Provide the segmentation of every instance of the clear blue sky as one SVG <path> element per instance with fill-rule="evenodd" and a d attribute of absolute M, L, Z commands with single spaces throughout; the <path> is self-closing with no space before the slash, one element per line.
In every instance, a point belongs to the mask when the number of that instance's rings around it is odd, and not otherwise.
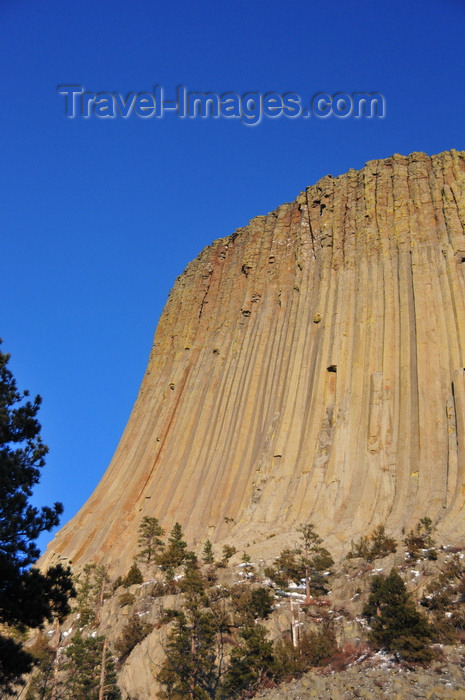
<path fill-rule="evenodd" d="M 172 0 L 163 3 L 146 0 L 0 0 L 0 169 L 1 173 L 0 334 L 19 386 L 44 396 L 40 418 L 50 453 L 35 498 L 36 504 L 64 503 L 63 525 L 86 500 L 107 467 L 129 415 L 145 369 L 156 324 L 174 280 L 205 245 L 287 201 L 326 174 L 337 175 L 373 159 L 420 150 L 432 154 L 450 148 L 465 149 L 465 2 L 461 0 L 346 0 L 246 1 Z M 77 84 L 92 92 L 150 92 L 157 83 L 174 95 L 178 83 L 200 92 L 294 92 L 306 99 L 319 92 L 381 92 L 387 104 L 385 119 L 266 119 L 254 128 L 234 119 L 181 120 L 171 114 L 161 119 L 66 119 L 64 99 L 55 89 L 62 84 Z"/>

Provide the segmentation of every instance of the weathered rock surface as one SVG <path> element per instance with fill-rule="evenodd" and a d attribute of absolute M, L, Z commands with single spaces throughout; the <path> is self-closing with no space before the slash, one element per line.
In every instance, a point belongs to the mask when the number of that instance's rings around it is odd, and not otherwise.
<path fill-rule="evenodd" d="M 430 668 L 417 667 L 409 670 L 390 663 L 388 659 L 381 656 L 368 659 L 338 673 L 323 673 L 314 671 L 297 680 L 281 685 L 274 689 L 260 693 L 255 697 L 265 700 L 302 700 L 319 699 L 344 700 L 389 698 L 393 700 L 409 700 L 413 698 L 421 698 L 431 700 L 463 700 L 465 696 L 465 676 L 463 668 L 463 648 L 451 648 L 446 649 L 443 662 L 437 662 Z"/>
<path fill-rule="evenodd" d="M 331 621 L 339 643 L 339 652 L 323 667 L 311 669 L 303 676 L 261 691 L 256 697 L 270 700 L 320 698 L 347 700 L 358 698 L 394 698 L 398 700 L 425 698 L 432 700 L 465 698 L 464 645 L 453 646 L 435 645 L 435 660 L 429 665 L 397 663 L 391 655 L 381 652 L 375 653 L 367 644 L 368 625 L 361 613 L 368 599 L 373 575 L 381 573 L 386 576 L 394 565 L 401 574 L 414 600 L 419 601 L 429 591 L 428 587 L 444 571 L 450 570 L 455 557 L 462 573 L 465 554 L 452 552 L 456 549 L 447 544 L 436 551 L 437 559 L 409 560 L 406 556 L 406 548 L 399 542 L 398 552 L 369 563 L 360 558 L 344 559 L 336 564 L 330 583 L 331 591 L 328 598 L 319 598 L 308 608 L 302 605 L 306 585 L 292 589 L 293 601 L 292 606 L 289 591 L 283 594 L 271 588 L 274 595 L 274 609 L 269 618 L 260 622 L 268 630 L 268 640 L 275 641 L 289 636 L 291 618 L 297 615 L 304 631 L 321 630 L 322 620 Z M 156 582 L 163 578 L 155 566 L 143 567 L 146 575 L 154 574 L 156 580 L 150 579 L 126 589 L 120 586 L 102 605 L 98 623 L 80 629 L 85 636 L 105 635 L 118 668 L 118 681 L 124 700 L 154 700 L 162 690 L 157 678 L 165 658 L 165 651 L 171 626 L 166 617 L 167 610 L 181 610 L 187 601 L 183 593 L 161 595 Z M 124 635 L 124 628 L 134 615 L 153 626 L 153 630 L 132 650 L 126 660 L 118 657 L 117 643 Z M 237 554 L 228 568 L 216 569 L 217 584 L 223 588 L 248 586 Z M 79 614 L 73 613 L 61 625 L 60 654 L 62 670 L 67 647 L 81 623 Z M 270 585 L 264 574 L 265 564 L 269 562 L 256 565 L 256 582 L 249 581 L 250 585 Z M 460 619 L 463 612 L 463 604 L 452 594 L 450 607 Z M 436 613 L 443 619 L 448 619 L 450 612 L 445 609 Z M 19 700 L 26 700 L 27 687 L 19 693 Z M 55 630 L 53 625 L 48 631 L 49 639 L 54 638 Z M 459 582 L 461 574 L 456 568 L 455 582 Z M 427 608 L 421 606 L 422 613 L 427 613 Z M 66 682 L 66 673 L 61 679 Z"/>
<path fill-rule="evenodd" d="M 270 214 L 253 219 L 249 225 L 207 247 L 176 281 L 156 330 L 153 349 L 134 409 L 110 466 L 90 499 L 54 539 L 43 559 L 44 564 L 63 556 L 78 564 L 104 561 L 117 572 L 126 571 L 136 550 L 138 524 L 145 515 L 158 517 L 166 528 L 181 521 L 190 545 L 209 537 L 213 542 L 256 543 L 279 552 L 281 535 L 311 519 L 332 549 L 383 521 L 394 534 L 428 514 L 444 535 L 453 534 L 455 542 L 465 539 L 465 152 L 450 151 L 432 157 L 419 153 L 369 162 L 364 169 L 335 178 L 328 176 Z"/>

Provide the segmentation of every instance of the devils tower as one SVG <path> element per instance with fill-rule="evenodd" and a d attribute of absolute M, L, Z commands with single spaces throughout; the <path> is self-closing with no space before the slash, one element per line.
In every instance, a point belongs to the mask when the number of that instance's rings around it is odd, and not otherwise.
<path fill-rule="evenodd" d="M 255 218 L 247 226 L 205 248 L 176 281 L 159 322 L 147 368 L 133 411 L 111 463 L 90 499 L 49 545 L 44 563 L 63 556 L 79 566 L 87 561 L 106 562 L 114 570 L 126 570 L 136 548 L 137 530 L 143 516 L 156 516 L 166 529 L 179 520 L 192 546 L 208 537 L 214 542 L 267 543 L 309 521 L 336 547 L 382 523 L 395 534 L 427 514 L 444 534 L 453 534 L 455 542 L 465 537 L 465 152 L 450 151 L 431 157 L 419 152 L 370 162 L 337 178 L 326 177 L 268 215 Z"/>

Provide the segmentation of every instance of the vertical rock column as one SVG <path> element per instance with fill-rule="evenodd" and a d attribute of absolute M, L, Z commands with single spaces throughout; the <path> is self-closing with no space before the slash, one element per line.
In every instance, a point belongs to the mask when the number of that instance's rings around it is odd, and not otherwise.
<path fill-rule="evenodd" d="M 126 569 L 136 546 L 138 525 L 144 515 L 157 516 L 167 529 L 178 519 L 192 544 L 209 537 L 215 542 L 266 542 L 271 534 L 291 531 L 310 519 L 323 534 L 342 544 L 382 521 L 396 532 L 427 513 L 444 532 L 464 537 L 465 356 L 465 154 L 451 151 L 432 157 L 419 153 L 370 162 L 359 172 L 353 170 L 337 178 L 327 177 L 269 215 L 257 217 L 244 228 L 206 248 L 176 281 L 160 320 L 140 393 L 112 462 L 91 498 L 55 538 L 44 558 L 44 563 L 62 555 L 76 562 L 107 561 L 116 569 Z"/>

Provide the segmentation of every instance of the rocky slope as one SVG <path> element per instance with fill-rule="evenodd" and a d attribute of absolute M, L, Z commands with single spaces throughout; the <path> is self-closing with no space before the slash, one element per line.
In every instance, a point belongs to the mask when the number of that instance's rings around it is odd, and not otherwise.
<path fill-rule="evenodd" d="M 267 620 L 261 620 L 276 651 L 279 640 L 290 639 L 291 619 L 296 622 L 302 633 L 321 630 L 325 623 L 331 623 L 337 638 L 339 650 L 321 666 L 291 680 L 292 672 L 285 669 L 285 681 L 278 684 L 281 679 L 280 673 L 267 684 L 276 686 L 258 693 L 257 698 L 297 700 L 311 698 L 342 700 L 357 698 L 428 698 L 435 700 L 465 698 L 464 647 L 465 595 L 458 596 L 461 581 L 465 583 L 465 553 L 446 543 L 435 549 L 435 558 L 428 560 L 425 550 L 418 552 L 419 559 L 408 557 L 406 547 L 398 541 L 396 552 L 369 562 L 360 557 L 340 560 L 332 569 L 333 573 L 328 580 L 328 595 L 312 599 L 310 606 L 305 605 L 305 585 L 280 588 L 267 577 L 265 568 L 274 560 L 253 562 L 253 577 L 246 575 L 237 553 L 225 568 L 216 568 L 214 587 L 244 589 L 256 586 L 265 586 L 273 596 L 273 609 Z M 160 582 L 165 579 L 159 568 L 153 565 L 143 567 L 145 582 L 125 588 L 107 585 L 107 595 L 97 619 L 85 625 L 79 612 L 72 613 L 61 625 L 59 643 L 59 667 L 64 675 L 62 688 L 66 689 L 65 652 L 79 629 L 85 638 L 103 634 L 108 641 L 109 651 L 117 663 L 119 684 L 123 700 L 151 700 L 159 696 L 161 687 L 156 679 L 164 660 L 168 637 L 173 625 L 166 616 L 167 609 L 181 611 L 187 602 L 180 588 L 168 595 L 160 591 Z M 362 612 L 368 598 L 374 575 L 387 575 L 393 566 L 397 568 L 415 602 L 424 601 L 434 589 L 438 595 L 450 587 L 446 605 L 417 606 L 421 613 L 428 616 L 435 629 L 435 658 L 431 664 L 401 664 L 391 655 L 371 649 L 367 643 L 369 629 Z M 128 621 L 134 616 L 153 626 L 152 631 L 134 647 L 127 658 L 120 657 L 118 645 Z M 446 622 L 453 623 L 450 628 L 457 644 L 445 646 L 440 642 Z M 46 633 L 52 644 L 56 635 L 53 627 Z M 181 566 L 175 579 L 180 583 L 184 574 Z M 28 692 L 26 687 L 17 697 L 25 700 Z M 434 582 L 440 582 L 439 588 L 433 586 Z"/>
<path fill-rule="evenodd" d="M 206 248 L 176 281 L 158 325 L 148 365 L 134 409 L 109 468 L 91 498 L 54 539 L 42 561 L 43 565 L 62 557 L 79 565 L 89 561 L 106 562 L 114 572 L 126 572 L 136 545 L 138 525 L 144 515 L 156 516 L 167 529 L 178 519 L 190 542 L 233 542 L 240 547 L 257 542 L 271 554 L 279 544 L 266 538 L 278 532 L 292 532 L 301 522 L 312 520 L 333 550 L 382 521 L 394 533 L 418 520 L 427 510 L 442 535 L 464 541 L 465 458 L 465 152 L 450 151 L 432 157 L 419 153 L 369 162 L 363 169 L 335 178 L 328 176 L 287 204 Z"/>
<path fill-rule="evenodd" d="M 464 647 L 443 649 L 443 661 L 433 663 L 431 668 L 414 668 L 408 669 L 397 666 L 384 656 L 379 654 L 364 661 L 356 661 L 349 669 L 339 672 L 310 672 L 303 677 L 254 696 L 263 700 L 308 700 L 312 699 L 341 700 L 355 700 L 359 698 L 368 700 L 388 698 L 396 700 L 410 700 L 414 698 L 421 698 L 425 700 L 462 700 L 465 696 L 465 676 L 463 666 L 463 657 Z"/>

